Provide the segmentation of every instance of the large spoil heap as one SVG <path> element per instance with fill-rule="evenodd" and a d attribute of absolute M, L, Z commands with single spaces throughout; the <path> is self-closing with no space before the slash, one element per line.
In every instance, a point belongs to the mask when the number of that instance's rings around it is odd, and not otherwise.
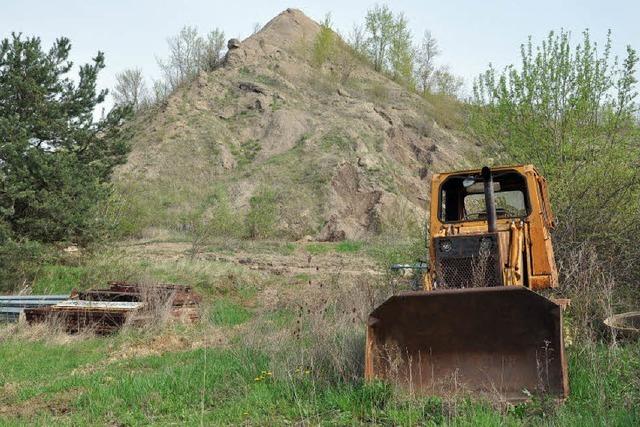
<path fill-rule="evenodd" d="M 368 238 L 387 226 L 394 229 L 422 221 L 426 213 L 428 180 L 434 171 L 463 166 L 467 158 L 480 149 L 443 119 L 444 115 L 423 97 L 376 71 L 335 34 L 333 54 L 321 64 L 314 60 L 314 44 L 321 26 L 298 10 L 288 9 L 271 20 L 259 31 L 244 40 L 232 39 L 223 65 L 183 85 L 158 106 L 140 115 L 133 127 L 132 150 L 127 163 L 116 172 L 116 183 L 134 217 L 145 217 L 141 225 L 151 232 L 183 227 L 181 214 L 206 205 L 212 194 L 228 203 L 233 216 L 240 220 L 251 211 L 251 200 L 260 199 L 266 187 L 278 213 L 272 230 L 275 235 L 298 239 L 308 236 L 323 241 Z"/>

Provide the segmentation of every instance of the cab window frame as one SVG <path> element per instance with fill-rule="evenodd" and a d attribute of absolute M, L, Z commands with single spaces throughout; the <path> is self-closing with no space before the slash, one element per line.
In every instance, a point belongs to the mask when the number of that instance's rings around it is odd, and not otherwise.
<path fill-rule="evenodd" d="M 528 219 L 532 212 L 532 207 L 530 198 L 530 194 L 527 176 L 514 169 L 506 169 L 504 170 L 494 171 L 494 179 L 496 175 L 511 174 L 511 173 L 519 175 L 522 180 L 523 185 L 522 189 L 526 212 L 525 216 L 520 216 L 498 217 L 498 220 Z M 460 174 L 458 175 L 451 175 L 441 182 L 438 188 L 438 221 L 444 224 L 455 224 L 475 222 L 486 222 L 486 219 L 471 219 L 445 220 L 443 216 L 443 188 L 450 180 L 457 179 L 463 179 L 469 176 L 469 174 Z M 464 197 L 461 202 L 464 203 Z M 472 193 L 475 194 L 483 194 L 481 193 Z"/>

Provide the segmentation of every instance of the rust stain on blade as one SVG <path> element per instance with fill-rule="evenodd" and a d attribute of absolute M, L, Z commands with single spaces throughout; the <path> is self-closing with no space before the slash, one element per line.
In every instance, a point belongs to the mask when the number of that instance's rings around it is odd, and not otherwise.
<path fill-rule="evenodd" d="M 372 312 L 367 330 L 367 338 L 365 376 L 369 379 L 381 378 L 400 385 L 420 394 L 447 395 L 454 393 L 478 393 L 504 400 L 516 401 L 526 398 L 529 393 L 543 392 L 563 398 L 568 394 L 568 380 L 561 324 L 561 310 L 558 305 L 536 293 L 521 287 L 493 287 L 489 288 L 457 289 L 423 292 L 409 292 L 392 297 Z"/>

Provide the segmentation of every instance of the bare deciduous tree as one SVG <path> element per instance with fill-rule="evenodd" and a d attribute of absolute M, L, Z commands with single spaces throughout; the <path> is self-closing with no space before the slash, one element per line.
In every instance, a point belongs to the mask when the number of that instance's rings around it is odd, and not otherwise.
<path fill-rule="evenodd" d="M 178 35 L 168 38 L 169 56 L 167 60 L 158 60 L 158 64 L 164 75 L 165 80 L 173 90 L 183 82 L 194 77 L 198 73 L 199 63 L 198 53 L 199 49 L 199 38 L 196 27 L 185 26 L 181 30 Z"/>
<path fill-rule="evenodd" d="M 113 91 L 113 97 L 116 105 L 130 105 L 136 110 L 141 108 L 148 104 L 149 100 L 149 95 L 141 69 L 126 69 L 123 72 L 116 74 L 116 84 Z"/>
<path fill-rule="evenodd" d="M 201 68 L 205 71 L 211 71 L 218 67 L 221 63 L 222 55 L 225 45 L 225 36 L 224 32 L 216 28 L 207 35 L 207 39 L 203 42 L 202 50 L 200 54 L 201 58 Z"/>
<path fill-rule="evenodd" d="M 171 88 L 168 83 L 162 80 L 157 80 L 153 82 L 153 100 L 152 98 L 153 103 L 157 103 L 163 101 L 168 97 L 171 92 Z"/>
<path fill-rule="evenodd" d="M 367 49 L 366 40 L 366 34 L 362 26 L 355 24 L 354 25 L 348 37 L 348 43 L 357 53 L 362 54 L 366 54 L 366 47 Z"/>
<path fill-rule="evenodd" d="M 423 93 L 429 92 L 432 88 L 432 80 L 435 69 L 435 59 L 441 52 L 438 46 L 438 42 L 432 35 L 430 31 L 426 30 L 420 45 L 416 50 L 416 71 L 419 88 Z"/>
<path fill-rule="evenodd" d="M 430 90 L 435 93 L 446 95 L 453 97 L 458 97 L 463 84 L 463 79 L 460 77 L 453 74 L 450 70 L 449 66 L 445 65 L 439 67 L 433 71 L 431 82 Z"/>
<path fill-rule="evenodd" d="M 209 71 L 216 68 L 220 63 L 224 46 L 224 33 L 218 29 L 211 31 L 206 38 L 201 37 L 195 27 L 185 26 L 181 30 L 176 36 L 171 37 L 167 40 L 169 48 L 169 57 L 165 60 L 158 59 L 158 64 L 164 75 L 165 81 L 172 90 L 179 86 L 183 83 L 196 77 L 200 71 Z"/>

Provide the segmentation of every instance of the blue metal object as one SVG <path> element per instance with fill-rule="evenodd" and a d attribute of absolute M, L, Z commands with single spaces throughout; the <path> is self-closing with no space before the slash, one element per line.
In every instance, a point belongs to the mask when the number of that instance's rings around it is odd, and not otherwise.
<path fill-rule="evenodd" d="M 25 308 L 31 308 L 55 305 L 70 298 L 68 294 L 62 295 L 14 295 L 0 296 L 0 322 L 16 322 Z"/>
<path fill-rule="evenodd" d="M 390 266 L 391 270 L 395 271 L 409 269 L 413 270 L 426 271 L 428 270 L 428 264 L 425 262 L 416 262 L 418 263 L 410 264 L 394 264 Z"/>
<path fill-rule="evenodd" d="M 394 264 L 390 266 L 391 270 L 396 272 L 401 271 L 408 270 L 412 271 L 413 277 L 411 281 L 411 290 L 417 290 L 421 289 L 422 285 L 422 279 L 424 275 L 429 269 L 428 263 L 421 261 L 415 263 L 411 264 Z"/>
<path fill-rule="evenodd" d="M 54 300 L 67 299 L 69 296 L 69 294 L 58 294 L 54 295 L 0 295 L 0 302 L 16 300 Z"/>

